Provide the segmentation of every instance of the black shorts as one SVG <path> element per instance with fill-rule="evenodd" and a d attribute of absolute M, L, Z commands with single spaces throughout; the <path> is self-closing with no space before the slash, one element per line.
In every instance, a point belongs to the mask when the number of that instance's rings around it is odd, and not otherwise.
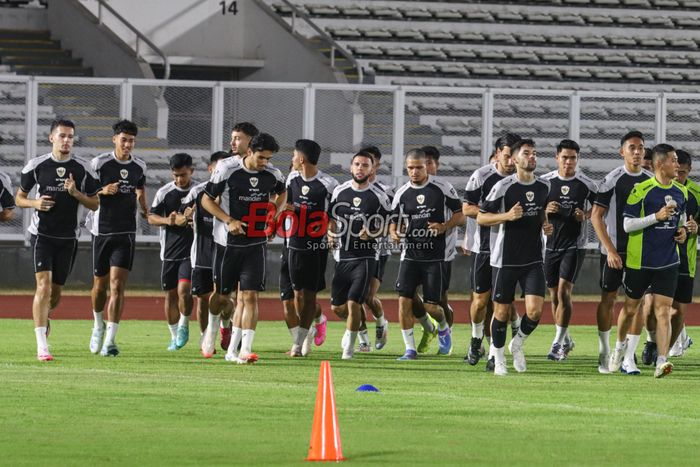
<path fill-rule="evenodd" d="M 337 262 L 331 285 L 331 304 L 334 306 L 339 306 L 351 301 L 359 304 L 363 304 L 368 293 L 371 279 L 374 275 L 377 261 L 371 258 L 348 261 L 343 261 Z"/>
<path fill-rule="evenodd" d="M 443 293 L 447 292 L 449 290 L 451 278 L 452 265 L 452 261 L 444 261 L 443 264 Z"/>
<path fill-rule="evenodd" d="M 545 272 L 546 284 L 548 288 L 553 288 L 558 287 L 559 279 L 563 279 L 568 282 L 575 283 L 583 263 L 585 255 L 585 250 L 581 249 L 567 249 L 569 250 L 551 251 L 547 250 L 545 256 L 545 264 L 544 268 Z"/>
<path fill-rule="evenodd" d="M 59 285 L 64 285 L 73 267 L 76 257 L 78 244 L 77 239 L 60 239 L 43 236 L 31 235 L 30 242 L 32 248 L 34 267 L 34 273 L 49 271 L 52 273 L 51 279 L 52 283 Z"/>
<path fill-rule="evenodd" d="M 661 269 L 638 269 L 626 268 L 623 281 L 626 295 L 630 298 L 635 299 L 641 299 L 649 287 L 651 288 L 651 293 L 673 298 L 676 292 L 678 283 L 678 265 L 673 267 Z"/>
<path fill-rule="evenodd" d="M 192 270 L 190 260 L 188 257 L 188 259 L 171 261 L 170 260 L 162 261 L 161 280 L 162 289 L 166 291 L 176 289 L 179 282 L 191 282 Z"/>
<path fill-rule="evenodd" d="M 289 273 L 288 264 L 288 253 L 289 249 L 285 245 L 282 249 L 280 265 L 279 283 L 280 295 L 280 299 L 283 301 L 290 300 L 294 298 L 294 294 Z"/>
<path fill-rule="evenodd" d="M 419 285 L 422 285 L 423 293 L 423 302 L 431 304 L 438 304 L 441 300 L 444 289 L 444 270 L 443 261 L 435 261 L 427 262 L 404 260 L 400 262 L 396 285 L 396 289 L 400 297 L 413 298 Z"/>
<path fill-rule="evenodd" d="M 546 288 L 542 262 L 522 267 L 513 267 L 493 268 L 494 275 L 493 284 L 493 301 L 502 304 L 511 304 L 515 297 L 516 285 L 519 284 L 524 296 L 533 295 L 544 297 Z"/>
<path fill-rule="evenodd" d="M 292 289 L 297 291 L 306 290 L 318 292 L 325 289 L 325 272 L 328 253 L 328 249 L 316 250 L 297 250 L 289 248 L 288 251 L 288 268 Z"/>
<path fill-rule="evenodd" d="M 674 302 L 675 301 L 682 304 L 688 304 L 692 302 L 693 294 L 694 279 L 687 274 L 679 274 L 678 279 L 677 286 L 674 298 Z"/>
<path fill-rule="evenodd" d="M 216 287 L 218 293 L 226 295 L 240 288 L 241 291 L 247 290 L 252 291 L 265 291 L 266 254 L 267 248 L 265 243 L 260 244 L 243 247 L 223 246 L 217 244 L 214 259 L 214 267 L 213 274 Z"/>
<path fill-rule="evenodd" d="M 626 254 L 622 254 L 618 253 L 622 259 L 623 269 L 612 269 L 607 264 L 607 255 L 601 254 L 600 261 L 600 287 L 603 291 L 608 292 L 617 291 L 622 284 L 626 261 Z"/>
<path fill-rule="evenodd" d="M 472 291 L 479 294 L 487 292 L 492 289 L 492 268 L 490 264 L 490 253 L 476 253 L 473 257 L 473 261 L 471 275 L 471 283 Z"/>
<path fill-rule="evenodd" d="M 93 275 L 97 277 L 105 276 L 109 273 L 110 267 L 118 267 L 131 271 L 135 252 L 135 234 L 116 234 L 114 235 L 100 235 L 92 237 L 93 271 Z"/>
<path fill-rule="evenodd" d="M 377 263 L 375 270 L 374 278 L 382 282 L 384 273 L 385 271 L 385 267 L 390 255 L 380 255 L 378 260 Z"/>
<path fill-rule="evenodd" d="M 213 291 L 213 273 L 212 268 L 194 267 L 192 270 L 191 278 L 192 284 L 192 294 L 196 296 L 200 296 L 208 294 Z"/>

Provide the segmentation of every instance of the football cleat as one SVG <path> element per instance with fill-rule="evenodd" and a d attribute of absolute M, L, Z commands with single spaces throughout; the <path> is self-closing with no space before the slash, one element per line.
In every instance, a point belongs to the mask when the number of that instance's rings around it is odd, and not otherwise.
<path fill-rule="evenodd" d="M 667 362 L 657 366 L 655 370 L 654 377 L 657 378 L 661 378 L 671 373 L 673 369 L 673 365 L 672 363 L 667 361 Z"/>
<path fill-rule="evenodd" d="M 103 346 L 100 352 L 100 355 L 104 357 L 114 357 L 118 356 L 120 352 L 116 344 L 110 344 L 112 345 L 107 345 Z"/>
<path fill-rule="evenodd" d="M 426 353 L 429 349 L 430 345 L 437 336 L 438 334 L 438 325 L 436 321 L 429 314 L 427 319 L 432 323 L 433 327 L 433 332 L 427 332 L 424 328 L 420 343 L 417 347 L 417 353 Z"/>
<path fill-rule="evenodd" d="M 510 341 L 508 348 L 510 352 L 513 357 L 513 366 L 517 372 L 525 372 L 527 368 L 526 369 L 526 364 L 525 355 L 521 345 L 517 344 L 514 339 Z"/>
<path fill-rule="evenodd" d="M 317 346 L 321 346 L 325 341 L 327 333 L 327 320 L 326 316 L 322 314 L 322 322 L 319 324 L 314 324 L 315 328 L 314 343 Z"/>
<path fill-rule="evenodd" d="M 483 355 L 481 351 L 482 347 L 482 339 L 478 338 L 472 337 L 468 352 L 464 360 L 471 366 L 477 365 Z"/>
<path fill-rule="evenodd" d="M 438 350 L 437 355 L 450 355 L 452 351 L 451 329 L 448 327 L 446 330 L 438 332 Z"/>
<path fill-rule="evenodd" d="M 92 331 L 89 347 L 91 353 L 96 354 L 99 352 L 102 347 L 105 332 L 105 328 L 103 324 L 103 326 L 99 328 L 93 328 Z"/>
<path fill-rule="evenodd" d="M 417 352 L 414 350 L 406 350 L 405 354 L 400 357 L 397 358 L 398 361 L 403 361 L 416 360 L 417 358 Z"/>

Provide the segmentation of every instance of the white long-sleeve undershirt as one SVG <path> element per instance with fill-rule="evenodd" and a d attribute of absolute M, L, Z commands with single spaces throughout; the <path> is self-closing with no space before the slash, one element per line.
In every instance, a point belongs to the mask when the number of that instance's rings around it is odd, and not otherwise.
<path fill-rule="evenodd" d="M 641 230 L 650 226 L 658 222 L 656 218 L 656 213 L 640 218 L 625 217 L 623 223 L 624 232 L 629 233 Z M 679 222 L 679 226 L 685 225 L 686 219 L 686 214 L 682 213 Z"/>

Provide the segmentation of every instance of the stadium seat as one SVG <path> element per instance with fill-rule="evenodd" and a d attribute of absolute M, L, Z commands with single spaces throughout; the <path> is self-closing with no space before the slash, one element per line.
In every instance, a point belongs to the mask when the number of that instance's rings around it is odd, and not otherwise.
<path fill-rule="evenodd" d="M 470 50 L 466 49 L 446 49 L 445 52 L 447 56 L 453 59 L 466 60 L 472 59 L 476 58 L 476 53 Z"/>
<path fill-rule="evenodd" d="M 446 54 L 442 51 L 437 49 L 415 49 L 414 54 L 418 57 L 433 60 L 441 60 L 446 58 Z"/>
<path fill-rule="evenodd" d="M 347 16 L 360 17 L 367 17 L 372 16 L 372 12 L 365 7 L 356 5 L 350 6 L 340 6 L 341 13 Z"/>
<path fill-rule="evenodd" d="M 450 41 L 454 40 L 454 36 L 451 32 L 442 30 L 438 30 L 434 31 L 430 31 L 423 34 L 426 39 L 434 41 Z"/>
<path fill-rule="evenodd" d="M 444 10 L 438 10 L 433 13 L 435 18 L 443 20 L 460 20 L 464 17 L 460 11 L 453 9 L 446 9 Z"/>
<path fill-rule="evenodd" d="M 398 19 L 403 18 L 401 14 L 397 9 L 389 7 L 383 6 L 368 6 L 368 8 L 371 12 L 374 17 L 386 19 Z"/>

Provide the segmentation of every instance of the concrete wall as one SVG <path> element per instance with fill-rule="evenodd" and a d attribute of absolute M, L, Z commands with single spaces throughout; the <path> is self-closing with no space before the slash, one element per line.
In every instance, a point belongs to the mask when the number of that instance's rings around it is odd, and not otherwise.
<path fill-rule="evenodd" d="M 328 82 L 335 82 L 336 78 L 318 53 L 308 48 L 289 33 L 283 24 L 277 21 L 252 0 L 237 1 L 238 10 L 235 15 L 231 13 L 223 14 L 219 0 L 120 0 L 109 2 L 112 7 L 151 40 L 169 56 L 181 62 L 204 65 L 229 63 L 234 66 L 256 60 L 264 60 L 264 68 L 242 68 L 241 79 L 259 81 Z M 114 19 L 110 13 L 105 12 L 103 17 L 106 24 L 133 49 L 135 45 L 135 35 Z M 93 0 L 84 0 L 80 3 L 97 15 L 97 2 Z"/>
<path fill-rule="evenodd" d="M 48 30 L 48 19 L 46 9 L 0 7 L 0 29 L 23 30 Z"/>
<path fill-rule="evenodd" d="M 149 66 L 141 61 L 137 60 L 132 50 L 106 27 L 98 25 L 96 19 L 76 0 L 52 0 L 48 5 L 48 24 L 52 37 L 61 41 L 63 47 L 72 50 L 75 57 L 82 58 L 85 65 L 93 68 L 96 76 L 115 77 L 153 78 L 154 76 Z"/>
<path fill-rule="evenodd" d="M 10 288 L 29 289 L 34 287 L 34 276 L 32 268 L 32 254 L 30 248 L 19 245 L 2 244 L 0 248 L 0 288 Z M 129 280 L 130 288 L 160 289 L 160 273 L 159 246 L 140 246 L 135 258 L 134 267 Z M 67 284 L 67 288 L 85 290 L 89 290 L 92 282 L 92 266 L 91 253 L 89 244 L 80 244 L 75 266 Z M 586 295 L 597 295 L 601 292 L 598 285 L 599 277 L 599 253 L 590 251 L 586 256 L 575 290 L 575 294 Z M 470 293 L 469 281 L 472 257 L 459 255 L 453 263 L 452 270 L 451 292 L 461 294 Z M 267 264 L 267 291 L 278 292 L 278 279 L 280 259 L 280 247 L 274 244 L 268 251 Z M 393 255 L 387 264 L 384 280 L 381 288 L 382 292 L 392 293 L 398 271 L 398 255 Z M 328 287 L 326 293 L 330 292 L 330 286 L 335 263 L 330 259 L 326 275 Z M 699 281 L 696 277 L 695 290 L 696 295 L 700 294 Z"/>

